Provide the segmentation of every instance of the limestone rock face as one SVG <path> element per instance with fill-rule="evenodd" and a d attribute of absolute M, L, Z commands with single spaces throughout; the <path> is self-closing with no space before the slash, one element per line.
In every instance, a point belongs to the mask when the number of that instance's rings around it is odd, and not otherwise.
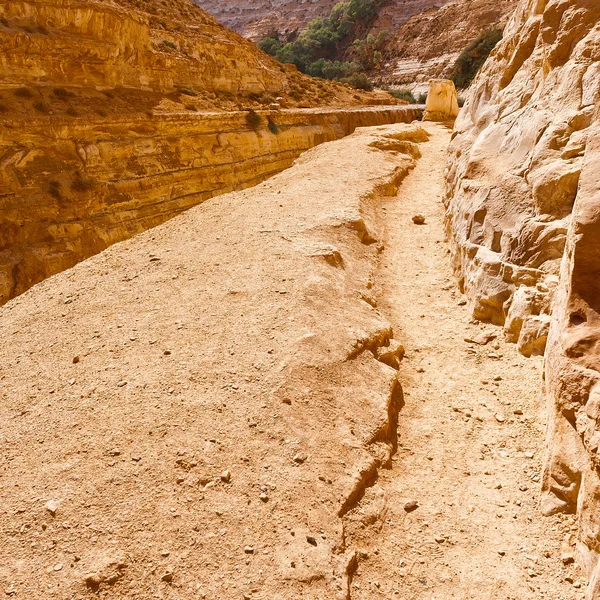
<path fill-rule="evenodd" d="M 373 33 L 386 30 L 392 35 L 385 53 L 385 60 L 380 69 L 370 75 L 374 78 L 396 85 L 416 87 L 420 91 L 426 91 L 429 79 L 447 77 L 459 53 L 472 41 L 487 29 L 504 26 L 515 7 L 517 0 L 388 0 L 377 7 L 377 15 L 372 28 Z M 314 18 L 328 15 L 338 0 L 315 0 L 308 2 L 293 0 L 196 0 L 197 4 L 215 17 L 223 24 L 246 37 L 255 41 L 262 39 L 274 30 L 285 35 L 292 35 L 301 30 Z"/>
<path fill-rule="evenodd" d="M 302 29 L 314 18 L 328 15 L 339 0 L 316 0 L 309 2 L 300 2 L 296 0 L 197 0 L 197 4 L 215 17 L 226 26 L 253 40 L 260 40 L 274 30 L 288 35 Z M 396 29 L 414 15 L 419 14 L 445 3 L 438 0 L 394 0 L 379 8 L 378 28 Z"/>
<path fill-rule="evenodd" d="M 379 74 L 382 80 L 398 86 L 408 86 L 419 92 L 426 92 L 430 78 L 448 78 L 455 62 L 461 51 L 486 30 L 496 28 L 504 28 L 510 15 L 514 10 L 518 0 L 460 0 L 438 1 L 416 14 L 412 14 L 407 21 L 394 28 L 382 23 L 380 27 L 390 29 L 392 37 L 386 52 L 386 59 Z"/>
<path fill-rule="evenodd" d="M 600 593 L 599 557 L 600 507 L 597 451 L 600 443 L 600 301 L 600 57 L 600 4 L 586 0 L 530 0 L 521 2 L 507 28 L 504 39 L 479 74 L 456 123 L 448 176 L 448 230 L 453 243 L 453 262 L 475 317 L 504 325 L 509 338 L 518 343 L 523 354 L 541 353 L 546 342 L 545 389 L 551 414 L 546 461 L 543 508 L 546 513 L 563 511 L 580 512 L 580 551 L 592 578 L 588 598 L 597 598 Z"/>
<path fill-rule="evenodd" d="M 448 121 L 454 121 L 459 113 L 457 94 L 454 83 L 450 80 L 435 79 L 430 81 L 425 113 L 424 120 L 441 122 Z"/>

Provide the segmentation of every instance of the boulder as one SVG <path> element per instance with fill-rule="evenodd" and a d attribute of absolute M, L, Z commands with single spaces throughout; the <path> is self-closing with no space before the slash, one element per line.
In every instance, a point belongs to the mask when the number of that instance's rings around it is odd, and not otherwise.
<path fill-rule="evenodd" d="M 429 92 L 427 97 L 426 108 L 423 120 L 428 121 L 437 121 L 441 122 L 454 121 L 459 113 L 458 99 L 456 89 L 454 84 L 451 80 L 439 79 L 430 80 L 429 87 Z"/>

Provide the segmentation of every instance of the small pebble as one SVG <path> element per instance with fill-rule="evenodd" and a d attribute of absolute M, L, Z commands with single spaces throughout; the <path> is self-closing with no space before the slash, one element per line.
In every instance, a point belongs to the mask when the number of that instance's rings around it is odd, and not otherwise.
<path fill-rule="evenodd" d="M 54 516 L 57 510 L 59 505 L 59 501 L 51 499 L 45 505 L 46 510 L 48 511 Z"/>
<path fill-rule="evenodd" d="M 302 464 L 306 461 L 308 457 L 306 453 L 302 452 L 298 452 L 293 458 L 293 461 L 298 464 Z"/>

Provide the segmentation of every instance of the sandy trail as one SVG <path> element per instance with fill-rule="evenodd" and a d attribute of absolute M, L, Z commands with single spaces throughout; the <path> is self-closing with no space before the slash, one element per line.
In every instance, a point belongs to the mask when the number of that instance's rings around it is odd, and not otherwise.
<path fill-rule="evenodd" d="M 406 402 L 399 419 L 399 448 L 392 469 L 382 471 L 376 485 L 371 489 L 354 521 L 347 524 L 350 539 L 365 551 L 352 584 L 352 599 L 398 598 L 423 600 L 472 599 L 567 599 L 583 597 L 581 575 L 572 565 L 563 565 L 560 548 L 573 523 L 569 517 L 543 518 L 538 509 L 539 485 L 545 435 L 544 410 L 539 395 L 542 359 L 523 359 L 512 345 L 503 342 L 501 329 L 472 321 L 456 288 L 443 231 L 443 195 L 445 152 L 451 134 L 442 126 L 431 125 L 432 140 L 421 146 L 423 156 L 396 196 L 382 206 L 387 221 L 387 237 L 378 276 L 379 309 L 392 321 L 395 336 L 407 347 L 400 373 Z M 382 517 L 382 527 L 364 527 L 364 514 L 374 510 Z M 484 345 L 464 341 L 488 332 L 497 337 Z M 426 226 L 413 225 L 412 216 L 420 212 L 427 217 Z M 403 508 L 408 501 L 418 501 L 419 508 L 409 513 Z"/>

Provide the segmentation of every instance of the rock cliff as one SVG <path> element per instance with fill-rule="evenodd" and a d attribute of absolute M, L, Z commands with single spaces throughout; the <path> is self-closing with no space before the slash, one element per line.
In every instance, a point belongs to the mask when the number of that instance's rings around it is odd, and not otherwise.
<path fill-rule="evenodd" d="M 448 228 L 453 244 L 454 265 L 477 318 L 503 324 L 507 335 L 527 355 L 543 352 L 546 345 L 545 389 L 551 416 L 549 430 L 542 508 L 548 513 L 560 511 L 579 512 L 580 553 L 592 579 L 587 597 L 596 599 L 600 593 L 600 575 L 597 567 L 600 554 L 597 451 L 600 434 L 598 406 L 600 380 L 599 287 L 600 191 L 598 134 L 600 127 L 600 4 L 589 0 L 530 0 L 521 2 L 506 31 L 504 39 L 477 78 L 457 122 L 448 177 Z"/>
<path fill-rule="evenodd" d="M 223 24 L 246 37 L 255 41 L 260 40 L 274 30 L 288 35 L 304 28 L 314 18 L 327 15 L 339 0 L 318 0 L 310 2 L 295 0 L 244 0 L 240 2 L 231 0 L 196 0 L 197 4 L 214 16 Z M 375 28 L 395 30 L 413 16 L 443 4 L 449 0 L 392 0 L 380 3 Z"/>
<path fill-rule="evenodd" d="M 341 138 L 358 127 L 410 121 L 421 116 L 418 109 L 399 107 L 335 110 L 268 111 L 255 113 L 257 122 L 250 127 L 247 112 L 173 115 L 150 119 L 146 117 L 42 118 L 6 123 L 0 139 L 0 155 L 4 157 L 4 167 L 0 175 L 0 187 L 3 191 L 0 242 L 0 304 L 49 276 L 63 270 L 119 241 L 152 227 L 213 196 L 254 185 L 291 165 L 302 152 L 323 142 Z"/>
<path fill-rule="evenodd" d="M 294 68 L 282 65 L 258 50 L 253 44 L 220 25 L 210 16 L 190 2 L 183 0 L 159 7 L 151 2 L 104 2 L 97 0 L 17 0 L 0 5 L 0 86 L 32 85 L 75 86 L 102 89 L 121 87 L 155 93 L 192 92 L 195 102 L 212 101 L 214 108 L 228 108 L 228 102 L 234 95 L 238 102 L 247 103 L 263 95 L 281 96 L 294 103 L 297 88 L 302 94 L 301 103 L 308 105 L 331 104 L 335 95 L 339 93 L 348 95 L 341 100 L 356 104 L 356 99 L 341 86 L 326 85 L 299 74 Z"/>
<path fill-rule="evenodd" d="M 447 78 L 460 52 L 482 33 L 489 29 L 504 27 L 518 0 L 454 0 L 447 2 L 437 2 L 427 9 L 413 16 L 396 30 L 392 29 L 393 35 L 386 52 L 386 61 L 377 77 L 384 82 L 396 85 L 406 85 L 423 92 L 427 90 L 428 80 L 438 78 Z"/>
<path fill-rule="evenodd" d="M 429 79 L 447 76 L 460 52 L 472 41 L 487 29 L 504 26 L 516 4 L 516 0 L 389 0 L 377 6 L 377 16 L 372 27 L 372 32 L 387 30 L 392 35 L 385 51 L 386 58 L 382 67 L 370 75 L 378 82 L 396 85 L 409 85 L 425 92 Z M 301 30 L 315 17 L 327 15 L 337 2 L 333 0 L 318 0 L 314 2 L 300 2 L 296 0 L 246 0 L 242 2 L 230 0 L 196 0 L 198 4 L 227 26 L 256 42 L 274 30 L 289 36 Z"/>

